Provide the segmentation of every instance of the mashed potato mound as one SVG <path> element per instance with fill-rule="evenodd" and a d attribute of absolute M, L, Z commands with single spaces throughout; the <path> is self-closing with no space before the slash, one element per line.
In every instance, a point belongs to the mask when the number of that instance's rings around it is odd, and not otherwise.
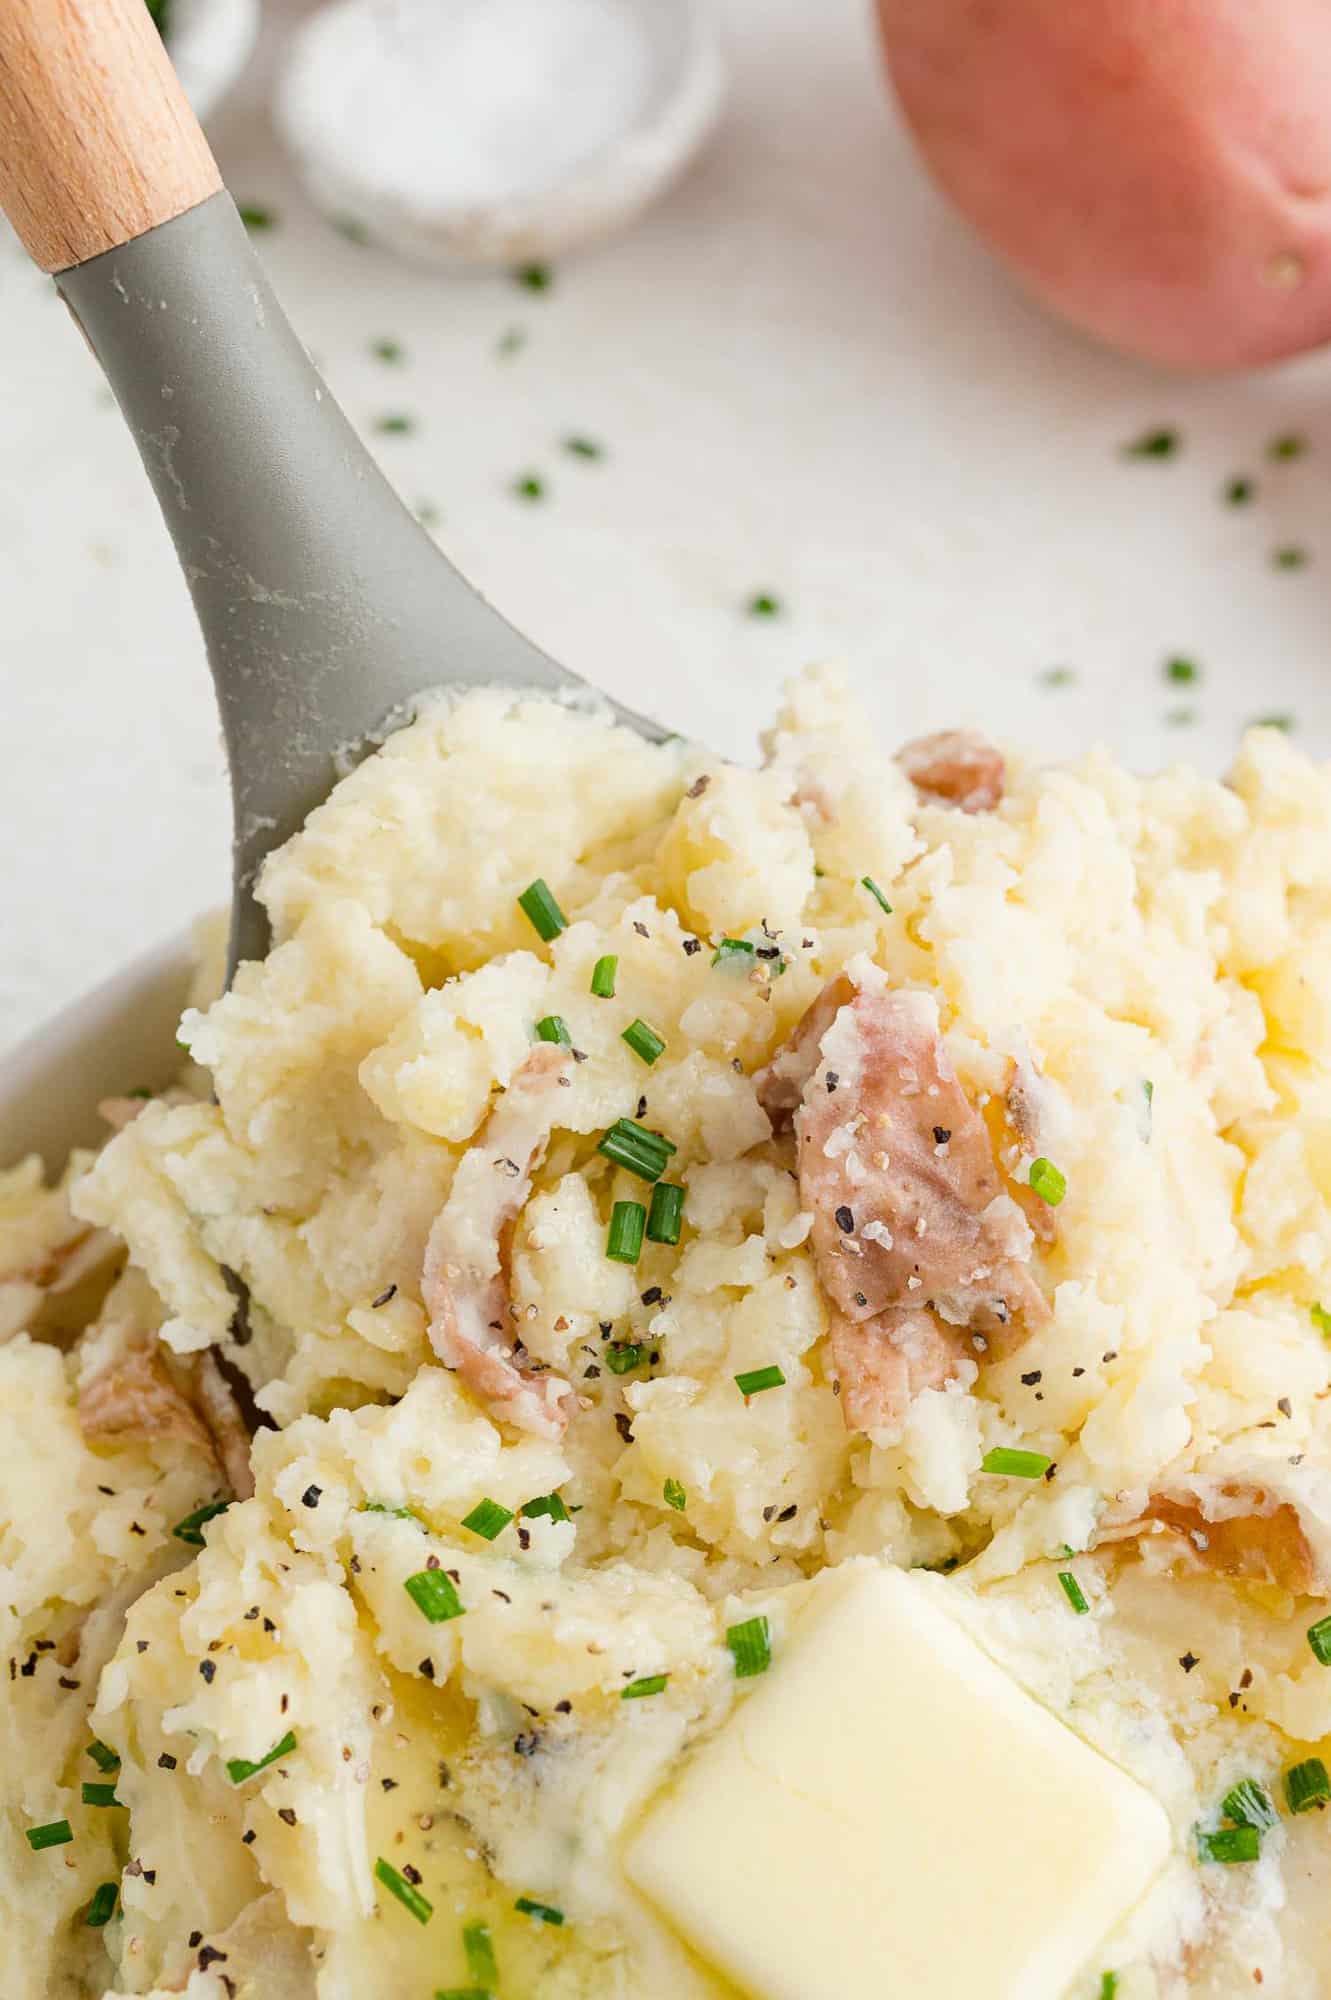
<path fill-rule="evenodd" d="M 1172 1866 L 1073 1993 L 1092 2000 L 1112 1968 L 1119 2000 L 1328 1990 L 1323 1816 L 1286 1811 L 1283 1773 L 1331 1744 L 1331 1672 L 1307 1638 L 1331 1592 L 1331 784 L 1278 730 L 1253 731 L 1225 785 L 1178 768 L 1143 780 L 1098 754 L 1071 768 L 1029 767 L 970 739 L 940 738 L 899 762 L 876 755 L 839 679 L 817 672 L 795 684 L 753 772 L 678 741 L 653 747 L 594 711 L 490 691 L 434 703 L 346 779 L 262 874 L 274 949 L 181 1027 L 205 1087 L 107 1108 L 120 1130 L 54 1190 L 28 1165 L 0 1178 L 0 1609 L 8 1668 L 0 1880 L 6 2000 L 185 1992 L 193 2000 L 358 2000 L 495 1984 L 507 1999 L 719 2000 L 725 1989 L 630 1889 L 616 1863 L 621 1834 L 677 1762 L 743 1699 L 727 1632 L 766 1617 L 773 1651 L 812 1578 L 862 1560 L 943 1570 L 954 1609 L 1033 1692 L 1157 1793 L 1178 1831 Z M 1246 1777 L 1280 1806 L 1255 1863 L 1203 1866 L 1195 1841 Z"/>

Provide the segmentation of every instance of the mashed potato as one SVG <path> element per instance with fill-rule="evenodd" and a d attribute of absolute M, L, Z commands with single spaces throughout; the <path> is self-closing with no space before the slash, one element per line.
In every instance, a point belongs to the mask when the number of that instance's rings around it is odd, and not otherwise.
<path fill-rule="evenodd" d="M 263 872 L 275 948 L 181 1027 L 208 1089 L 108 1107 L 120 1130 L 53 1191 L 26 1165 L 0 1180 L 0 1608 L 8 1667 L 0 1873 L 6 2000 L 154 1993 L 345 2000 L 490 1986 L 508 1996 L 720 1997 L 728 1990 L 630 1889 L 617 1864 L 621 1835 L 677 1762 L 744 1698 L 727 1633 L 766 1617 L 773 1651 L 813 1577 L 850 1560 L 940 1569 L 954 1610 L 1028 1688 L 1161 1798 L 1178 1835 L 1171 1867 L 1074 1992 L 1131 1999 L 1327 1990 L 1325 1821 L 1287 1808 L 1283 1774 L 1329 1753 L 1331 1672 L 1308 1639 L 1331 1586 L 1331 786 L 1279 731 L 1253 732 L 1227 785 L 1180 770 L 1140 780 L 1098 755 L 1071 769 L 1028 768 L 966 738 L 879 758 L 834 676 L 797 683 L 753 772 L 679 742 L 652 747 L 595 713 L 489 692 L 431 706 L 348 778 Z M 1256 1780 L 1280 1809 L 1253 1862 L 1199 1860 L 1237 1780 Z"/>

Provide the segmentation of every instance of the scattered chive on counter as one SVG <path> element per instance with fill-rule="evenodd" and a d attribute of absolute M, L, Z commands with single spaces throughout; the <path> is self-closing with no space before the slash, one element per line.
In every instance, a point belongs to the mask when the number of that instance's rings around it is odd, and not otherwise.
<path fill-rule="evenodd" d="M 520 1913 L 553 1926 L 562 1926 L 565 1922 L 565 1914 L 561 1909 L 524 1896 L 515 1899 L 514 1908 Z"/>
<path fill-rule="evenodd" d="M 172 1533 L 174 1537 L 192 1546 L 205 1546 L 205 1539 L 200 1530 L 209 1521 L 225 1513 L 231 1503 L 226 1501 L 217 1501 L 202 1506 L 173 1526 Z"/>
<path fill-rule="evenodd" d="M 1041 670 L 1037 677 L 1039 684 L 1048 688 L 1059 688 L 1074 684 L 1077 677 L 1073 668 L 1063 663 Z"/>
<path fill-rule="evenodd" d="M 1121 454 L 1126 457 L 1140 459 L 1162 459 L 1174 457 L 1181 447 L 1182 440 L 1179 432 L 1172 427 L 1161 426 L 1150 429 L 1121 447 Z"/>
<path fill-rule="evenodd" d="M 30 1847 L 34 1852 L 71 1843 L 74 1838 L 72 1828 L 66 1818 L 25 1829 L 25 1837 Z"/>
<path fill-rule="evenodd" d="M 641 1252 L 645 1232 L 646 1210 L 641 1203 L 633 1201 L 616 1201 L 613 1206 L 605 1253 L 608 1259 L 631 1265 L 636 1263 Z"/>
<path fill-rule="evenodd" d="M 1225 502 L 1231 506 L 1242 506 L 1250 503 L 1255 494 L 1256 488 L 1254 482 L 1246 476 L 1235 476 L 1228 480 L 1223 490 Z"/>
<path fill-rule="evenodd" d="M 728 1628 L 725 1635 L 726 1643 L 732 1655 L 735 1677 L 739 1679 L 755 1677 L 769 1669 L 771 1662 L 770 1626 L 766 1615 L 757 1615 Z"/>
<path fill-rule="evenodd" d="M 1221 1810 L 1223 1815 L 1237 1824 L 1255 1827 L 1260 1831 L 1276 1826 L 1279 1816 L 1273 1802 L 1264 1787 L 1255 1779 L 1244 1779 L 1231 1788 L 1222 1801 Z"/>
<path fill-rule="evenodd" d="M 247 231 L 254 233 L 262 233 L 270 230 L 275 226 L 276 218 L 275 212 L 265 206 L 257 204 L 240 204 L 238 208 L 239 217 Z"/>
<path fill-rule="evenodd" d="M 736 1374 L 734 1379 L 741 1392 L 746 1398 L 769 1389 L 785 1385 L 786 1377 L 778 1364 L 769 1364 L 762 1367 Z"/>
<path fill-rule="evenodd" d="M 892 906 L 881 889 L 871 876 L 866 875 L 860 878 L 861 884 L 875 900 L 885 914 L 892 915 Z"/>
<path fill-rule="evenodd" d="M 240 1759 L 227 1760 L 226 1767 L 232 1785 L 239 1785 L 284 1757 L 293 1753 L 297 1747 L 297 1737 L 290 1731 L 259 1760 L 252 1762 Z"/>
<path fill-rule="evenodd" d="M 656 1695 L 664 1691 L 670 1677 L 666 1672 L 635 1679 L 623 1688 L 620 1695 L 621 1700 L 639 1699 Z"/>
<path fill-rule="evenodd" d="M 747 610 L 750 616 L 758 618 L 770 618 L 779 615 L 782 607 L 780 601 L 775 595 L 768 592 L 755 593 L 748 601 Z"/>
<path fill-rule="evenodd" d="M 1197 1845 L 1199 1857 L 1203 1862 L 1229 1865 L 1254 1862 L 1260 1857 L 1261 1830 L 1253 1826 L 1241 1825 L 1211 1831 L 1197 1830 Z"/>
<path fill-rule="evenodd" d="M 402 344 L 394 339 L 385 337 L 377 339 L 372 343 L 370 351 L 374 358 L 388 365 L 400 365 L 406 360 L 406 351 Z"/>
<path fill-rule="evenodd" d="M 492 1986 L 498 1979 L 498 1967 L 489 1926 L 482 1920 L 475 1920 L 463 1926 L 462 1939 L 469 1975 L 484 1987 Z"/>
<path fill-rule="evenodd" d="M 551 1044 L 572 1047 L 572 1039 L 567 1024 L 561 1016 L 549 1015 L 536 1022 L 535 1032 L 539 1040 Z"/>
<path fill-rule="evenodd" d="M 686 1490 L 679 1481 L 672 1477 L 667 1477 L 663 1486 L 663 1497 L 666 1504 L 675 1511 L 683 1512 L 687 1504 Z"/>
<path fill-rule="evenodd" d="M 1196 682 L 1200 677 L 1200 671 L 1196 662 L 1188 656 L 1175 655 L 1170 657 L 1165 661 L 1162 671 L 1165 678 L 1172 683 L 1189 684 Z"/>
<path fill-rule="evenodd" d="M 1324 1762 L 1320 1758 L 1312 1757 L 1293 1766 L 1285 1772 L 1284 1783 L 1286 1802 L 1291 1813 L 1297 1815 L 1325 1805 L 1331 1798 L 1331 1777 Z"/>
<path fill-rule="evenodd" d="M 1307 441 L 1302 435 L 1294 433 L 1279 434 L 1271 440 L 1267 448 L 1267 458 L 1274 461 L 1286 461 L 1302 456 L 1307 449 Z"/>
<path fill-rule="evenodd" d="M 1290 712 L 1272 712 L 1252 717 L 1249 727 L 1258 727 L 1273 728 L 1289 733 L 1296 728 L 1296 719 Z"/>
<path fill-rule="evenodd" d="M 85 1927 L 103 1928 L 114 1914 L 119 1896 L 119 1884 L 113 1880 L 99 1884 L 88 1903 L 84 1918 Z"/>
<path fill-rule="evenodd" d="M 403 1587 L 426 1618 L 432 1623 L 444 1623 L 464 1614 L 465 1608 L 450 1577 L 442 1570 L 422 1570 L 405 1579 Z"/>
<path fill-rule="evenodd" d="M 1090 1606 L 1075 1575 L 1070 1571 L 1058 1572 L 1058 1580 L 1071 1607 L 1077 1615 L 1085 1615 L 1089 1613 Z"/>
<path fill-rule="evenodd" d="M 1275 547 L 1271 555 L 1272 567 L 1283 570 L 1292 570 L 1306 567 L 1310 560 L 1310 553 L 1305 547 L 1295 544 L 1286 544 Z"/>
<path fill-rule="evenodd" d="M 1057 1207 L 1066 1195 L 1066 1179 L 1060 1170 L 1047 1158 L 1041 1157 L 1033 1161 L 1029 1171 L 1028 1182 L 1033 1191 L 1050 1207 Z"/>
<path fill-rule="evenodd" d="M 397 1899 L 416 1921 L 423 1925 L 429 1921 L 433 1913 L 433 1905 L 386 1859 L 380 1857 L 375 1861 L 374 1872 L 375 1878 Z"/>
<path fill-rule="evenodd" d="M 537 502 L 546 497 L 546 486 L 542 477 L 535 473 L 530 472 L 517 476 L 512 483 L 512 490 L 515 496 L 527 502 Z"/>
<path fill-rule="evenodd" d="M 590 986 L 591 993 L 596 997 L 614 998 L 615 992 L 618 959 L 617 955 L 606 955 L 597 960 L 593 969 Z"/>
<path fill-rule="evenodd" d="M 1316 1659 L 1324 1666 L 1331 1666 L 1331 1616 L 1327 1616 L 1313 1624 L 1306 1632 L 1307 1641 Z"/>
<path fill-rule="evenodd" d="M 588 461 L 599 461 L 605 457 L 605 449 L 600 443 L 584 435 L 575 434 L 564 437 L 562 448 L 567 454 Z"/>
<path fill-rule="evenodd" d="M 412 433 L 416 428 L 416 419 L 405 412 L 385 412 L 374 419 L 374 428 L 377 433 L 384 435 L 404 435 Z"/>
<path fill-rule="evenodd" d="M 685 1192 L 681 1185 L 659 1181 L 653 1188 L 646 1226 L 646 1235 L 649 1240 L 675 1246 L 680 1240 Z"/>
<path fill-rule="evenodd" d="M 542 262 L 530 262 L 517 268 L 514 274 L 516 282 L 526 289 L 537 292 L 545 292 L 552 288 L 554 281 L 554 273 L 552 267 Z"/>
<path fill-rule="evenodd" d="M 648 1066 L 653 1065 L 664 1051 L 667 1043 L 647 1023 L 637 1018 L 622 1033 L 621 1038 L 638 1057 Z"/>
<path fill-rule="evenodd" d="M 512 1511 L 488 1497 L 483 1499 L 462 1519 L 461 1526 L 487 1542 L 493 1542 L 514 1517 Z"/>
<path fill-rule="evenodd" d="M 536 878 L 517 898 L 518 904 L 543 941 L 550 942 L 567 928 L 567 921 L 554 896 L 543 878 Z"/>
<path fill-rule="evenodd" d="M 555 1522 L 569 1521 L 570 1515 L 569 1510 L 560 1495 L 556 1491 L 545 1495 L 538 1496 L 524 1503 L 519 1511 L 525 1519 L 547 1518 Z"/>
<path fill-rule="evenodd" d="M 1052 1461 L 1047 1455 L 1024 1449 L 998 1446 L 986 1452 L 981 1463 L 981 1471 L 998 1476 L 1031 1479 L 1041 1478 L 1049 1471 Z"/>

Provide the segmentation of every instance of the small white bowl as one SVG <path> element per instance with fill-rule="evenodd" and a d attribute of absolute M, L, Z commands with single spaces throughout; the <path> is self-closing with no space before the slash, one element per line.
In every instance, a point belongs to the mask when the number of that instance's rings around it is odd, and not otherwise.
<path fill-rule="evenodd" d="M 724 95 L 724 64 L 708 0 L 374 0 L 334 0 L 314 13 L 295 35 L 276 96 L 276 120 L 314 202 L 334 219 L 357 228 L 410 260 L 446 269 L 512 265 L 554 257 L 623 226 L 680 175 L 714 125 Z"/>
<path fill-rule="evenodd" d="M 260 17 L 259 0 L 169 0 L 166 42 L 175 68 L 197 117 L 203 122 L 238 79 L 252 55 L 257 37 Z"/>

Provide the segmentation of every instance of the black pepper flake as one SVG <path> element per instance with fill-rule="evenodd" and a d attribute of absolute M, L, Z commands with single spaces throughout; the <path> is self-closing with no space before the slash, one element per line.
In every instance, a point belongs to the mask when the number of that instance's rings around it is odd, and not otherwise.
<path fill-rule="evenodd" d="M 530 1532 L 526 1527 L 519 1525 L 517 1529 L 517 1537 L 520 1549 L 525 1552 L 530 1549 L 531 1541 Z"/>
<path fill-rule="evenodd" d="M 277 1816 L 288 1826 L 293 1827 L 297 1824 L 297 1816 L 294 1809 L 289 1807 L 278 1808 Z"/>
<path fill-rule="evenodd" d="M 203 1941 L 203 1935 L 202 1931 L 198 1929 L 194 1929 L 188 1934 L 187 1943 L 188 1948 L 192 1950 L 196 1949 Z"/>
<path fill-rule="evenodd" d="M 177 1758 L 170 1753 L 164 1752 L 159 1755 L 157 1762 L 158 1768 L 169 1771 L 177 1768 Z"/>
<path fill-rule="evenodd" d="M 105 1496 L 114 1497 L 115 1489 L 106 1485 L 98 1484 L 97 1491 Z"/>
<path fill-rule="evenodd" d="M 349 1569 L 352 1574 L 359 1575 L 362 1567 L 360 1560 L 357 1554 L 354 1551 L 349 1558 Z"/>
<path fill-rule="evenodd" d="M 1080 1366 L 1076 1366 L 1071 1371 L 1074 1379 L 1082 1377 L 1086 1372 L 1084 1367 Z"/>
<path fill-rule="evenodd" d="M 320 1501 L 322 1490 L 317 1484 L 310 1484 L 301 1496 L 302 1504 L 308 1508 L 316 1508 Z"/>
<path fill-rule="evenodd" d="M 216 1674 L 216 1662 L 210 1659 L 200 1662 L 198 1670 L 200 1675 L 204 1678 L 205 1682 L 211 1684 Z"/>
<path fill-rule="evenodd" d="M 247 1610 L 244 1616 L 246 1622 L 257 1620 L 260 1614 L 260 1607 L 256 1605 Z"/>
<path fill-rule="evenodd" d="M 688 937 L 683 940 L 683 949 L 686 955 L 693 956 L 701 949 L 701 940 L 695 937 Z"/>
<path fill-rule="evenodd" d="M 395 1283 L 390 1283 L 372 1302 L 372 1309 L 378 1309 L 384 1306 L 394 1298 L 398 1289 Z"/>
<path fill-rule="evenodd" d="M 157 1877 L 157 1873 L 156 1869 L 142 1868 L 140 1872 L 142 1878 L 150 1887 L 155 1885 Z"/>
<path fill-rule="evenodd" d="M 584 1379 L 598 1379 L 602 1373 L 600 1366 L 595 1364 L 591 1364 L 584 1371 Z"/>
<path fill-rule="evenodd" d="M 613 1330 L 613 1322 L 603 1321 L 598 1323 L 600 1334 L 603 1339 L 608 1339 Z"/>
<path fill-rule="evenodd" d="M 276 1632 L 276 1625 L 269 1617 L 265 1616 L 262 1622 L 262 1627 L 265 1633 L 271 1634 Z"/>
<path fill-rule="evenodd" d="M 1189 1651 L 1179 1658 L 1179 1663 L 1186 1675 L 1191 1672 L 1199 1662 L 1198 1656 L 1196 1656 Z"/>
<path fill-rule="evenodd" d="M 437 1767 L 437 1778 L 441 1789 L 449 1789 L 452 1783 L 452 1777 L 451 1770 L 447 1762 L 440 1760 Z"/>
<path fill-rule="evenodd" d="M 62 1674 L 58 1679 L 58 1686 L 68 1691 L 77 1691 L 81 1685 L 81 1681 Z"/>
<path fill-rule="evenodd" d="M 853 1212 L 849 1206 L 841 1205 L 835 1211 L 834 1218 L 839 1229 L 844 1233 L 852 1233 L 855 1228 L 855 1224 Z"/>
<path fill-rule="evenodd" d="M 936 1125 L 933 1129 L 933 1135 L 935 1142 L 939 1145 L 947 1145 L 952 1135 L 951 1129 Z"/>
<path fill-rule="evenodd" d="M 660 1302 L 663 1296 L 661 1285 L 652 1285 L 641 1294 L 641 1303 L 646 1307 Z"/>
<path fill-rule="evenodd" d="M 492 1595 L 507 1604 L 511 1604 L 511 1597 L 506 1593 L 496 1587 L 492 1587 Z"/>
<path fill-rule="evenodd" d="M 1102 1362 L 1107 1365 L 1113 1362 L 1118 1358 L 1118 1354 L 1117 1350 L 1108 1350 L 1102 1356 Z"/>
<path fill-rule="evenodd" d="M 835 1093 L 840 1081 L 838 1073 L 829 1069 L 825 1074 L 825 1080 L 826 1090 L 829 1095 Z"/>
<path fill-rule="evenodd" d="M 567 1699 L 563 1699 L 555 1704 L 555 1712 L 561 1714 L 568 1714 L 572 1712 L 572 1702 Z"/>
<path fill-rule="evenodd" d="M 56 1642 L 48 1638 L 43 1638 L 34 1642 L 34 1650 L 40 1653 L 55 1650 Z"/>
<path fill-rule="evenodd" d="M 254 1829 L 248 1829 L 242 1835 L 242 1844 L 250 1845 L 256 1840 L 256 1833 Z"/>
<path fill-rule="evenodd" d="M 648 1107 L 646 1094 L 639 1096 L 634 1116 L 640 1119 L 646 1116 Z"/>
<path fill-rule="evenodd" d="M 638 920 L 634 920 L 633 927 L 635 933 L 644 938 L 649 938 L 650 934 L 646 926 Z"/>
<path fill-rule="evenodd" d="M 419 1870 L 409 1863 L 403 1863 L 402 1873 L 405 1879 L 414 1886 L 419 1886 L 423 1878 Z"/>
<path fill-rule="evenodd" d="M 146 1653 L 149 1648 L 150 1641 L 143 1639 L 138 1639 L 136 1642 L 136 1651 L 140 1654 Z"/>
<path fill-rule="evenodd" d="M 1020 1379 L 1024 1386 L 1034 1386 L 1042 1380 L 1042 1371 L 1037 1369 L 1022 1374 Z"/>
<path fill-rule="evenodd" d="M 797 1503 L 791 1503 L 782 1509 L 776 1516 L 778 1523 L 786 1522 L 795 1517 L 798 1511 Z"/>
<path fill-rule="evenodd" d="M 857 1291 L 854 1296 L 856 1304 L 862 1307 L 867 1305 L 867 1296 L 862 1292 Z"/>
<path fill-rule="evenodd" d="M 429 1681 L 433 1681 L 435 1677 L 434 1665 L 432 1659 L 426 1658 L 418 1665 L 418 1672 Z"/>
<path fill-rule="evenodd" d="M 135 1521 L 129 1524 L 129 1533 L 142 1537 L 146 1535 L 146 1530 L 142 1525 Z"/>
<path fill-rule="evenodd" d="M 615 1414 L 615 1424 L 621 1440 L 626 1444 L 630 1444 L 634 1441 L 631 1420 L 627 1413 L 621 1411 Z"/>
<path fill-rule="evenodd" d="M 686 791 L 685 796 L 690 799 L 696 799 L 704 793 L 711 781 L 709 774 L 704 774 L 695 780 L 693 784 Z"/>
<path fill-rule="evenodd" d="M 1251 1668 L 1245 1668 L 1240 1678 L 1239 1685 L 1240 1690 L 1245 1691 L 1252 1685 L 1254 1676 Z"/>
<path fill-rule="evenodd" d="M 1283 1396 L 1277 1400 L 1277 1408 L 1284 1417 L 1292 1418 L 1292 1403 L 1290 1397 Z"/>
<path fill-rule="evenodd" d="M 426 1570 L 439 1570 L 442 1566 L 440 1559 L 435 1553 L 431 1552 L 426 1558 L 425 1566 Z"/>
<path fill-rule="evenodd" d="M 765 1523 L 770 1523 L 776 1512 L 775 1504 L 765 1506 L 762 1511 L 762 1518 Z"/>
<path fill-rule="evenodd" d="M 1058 1467 L 1056 1462 L 1052 1462 L 1045 1470 L 1043 1477 L 1047 1483 L 1053 1481 L 1056 1475 Z"/>
<path fill-rule="evenodd" d="M 1241 1697 L 1239 1693 L 1235 1691 L 1230 1691 L 1227 1696 L 1228 1705 L 1231 1710 L 1235 1710 L 1239 1705 Z"/>
<path fill-rule="evenodd" d="M 513 1748 L 516 1755 L 527 1758 L 535 1755 L 540 1746 L 540 1737 L 538 1732 L 521 1732 L 514 1740 Z"/>
<path fill-rule="evenodd" d="M 381 1778 L 381 1789 L 386 1793 L 398 1788 L 398 1781 L 390 1777 Z"/>

